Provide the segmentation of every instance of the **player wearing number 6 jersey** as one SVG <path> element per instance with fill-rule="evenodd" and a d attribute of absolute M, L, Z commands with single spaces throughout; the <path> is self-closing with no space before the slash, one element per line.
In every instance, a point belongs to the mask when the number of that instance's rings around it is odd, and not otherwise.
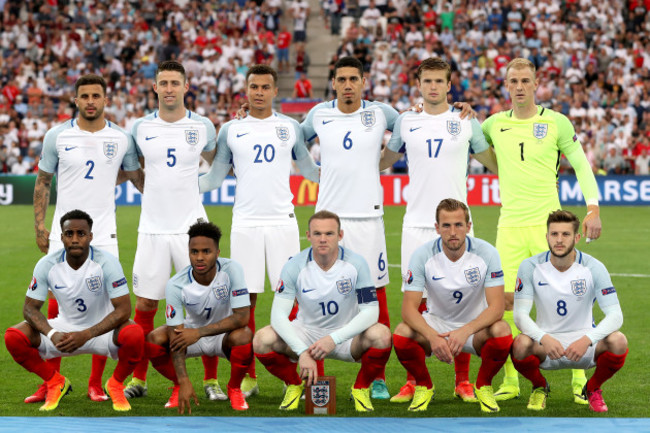
<path fill-rule="evenodd" d="M 336 93 L 337 99 L 319 104 L 311 109 L 301 127 L 308 142 L 319 138 L 321 153 L 321 176 L 316 211 L 326 210 L 336 213 L 341 219 L 342 228 L 347 234 L 340 245 L 355 251 L 363 257 L 368 264 L 377 293 L 380 311 L 379 322 L 390 327 L 385 289 L 389 282 L 385 236 L 383 220 L 383 196 L 378 169 L 385 130 L 392 130 L 399 113 L 387 104 L 362 100 L 362 94 L 365 84 L 362 62 L 353 57 L 343 57 L 335 63 L 332 86 Z M 380 379 L 373 384 L 372 398 L 390 398 L 382 373 Z"/>
<path fill-rule="evenodd" d="M 297 409 L 303 389 L 302 378 L 310 385 L 317 376 L 316 361 L 329 358 L 352 362 L 361 362 L 361 368 L 352 389 L 356 410 L 362 412 L 373 411 L 369 388 L 377 373 L 383 369 L 389 357 L 391 348 L 390 330 L 385 325 L 377 323 L 378 313 L 376 290 L 367 265 L 362 257 L 339 245 L 343 232 L 337 215 L 327 211 L 319 211 L 310 218 L 307 236 L 312 246 L 291 259 L 283 268 L 274 299 L 271 314 L 271 324 L 257 332 L 253 341 L 253 348 L 257 357 L 271 373 L 285 382 L 287 389 L 280 410 L 292 410 Z M 300 309 L 297 319 L 290 323 L 288 316 L 296 299 L 299 303 Z M 296 370 L 295 359 L 300 367 L 300 375 Z"/>
<path fill-rule="evenodd" d="M 514 340 L 512 351 L 512 359 L 517 370 L 534 384 L 527 409 L 542 411 L 545 407 L 550 387 L 539 369 L 588 368 L 596 367 L 594 374 L 586 383 L 582 391 L 591 409 L 597 412 L 606 412 L 608 408 L 602 397 L 601 385 L 623 366 L 628 351 L 627 340 L 619 330 L 623 322 L 623 317 L 616 292 L 608 272 L 601 262 L 583 252 L 575 250 L 575 245 L 580 239 L 578 218 L 570 212 L 558 210 L 549 215 L 547 221 L 547 240 L 549 250 L 523 261 L 519 268 L 515 292 L 514 321 L 522 333 Z M 595 298 L 605 315 L 597 326 L 593 326 L 593 302 Z M 534 303 L 536 310 L 536 321 L 529 316 Z"/>
<path fill-rule="evenodd" d="M 186 109 L 184 105 L 184 96 L 189 87 L 183 65 L 175 61 L 164 61 L 159 64 L 155 76 L 154 90 L 158 96 L 159 110 L 137 120 L 132 129 L 132 133 L 139 155 L 144 162 L 146 175 L 139 222 L 137 246 L 133 268 L 133 284 L 136 301 L 135 321 L 143 327 L 146 336 L 152 329 L 159 301 L 164 298 L 166 285 L 173 266 L 177 272 L 189 265 L 187 232 L 190 226 L 198 221 L 207 221 L 206 213 L 202 205 L 198 187 L 199 163 L 202 155 L 211 162 L 216 146 L 216 131 L 212 121 Z M 147 359 L 145 357 L 134 373 L 134 379 L 127 385 L 126 394 L 129 398 L 143 396 L 146 392 Z M 213 380 L 216 387 L 216 368 L 211 362 L 207 368 L 205 380 Z"/>
<path fill-rule="evenodd" d="M 143 353 L 144 339 L 142 329 L 129 319 L 131 307 L 128 285 L 119 261 L 113 254 L 91 247 L 93 219 L 86 213 L 79 210 L 72 210 L 60 218 L 61 238 L 64 249 L 53 252 L 42 258 L 37 264 L 26 295 L 23 311 L 25 321 L 8 329 L 5 334 L 5 343 L 14 360 L 27 370 L 38 375 L 45 381 L 47 389 L 45 402 L 39 410 L 48 411 L 56 409 L 62 399 L 71 389 L 70 381 L 43 359 L 92 353 L 119 359 L 117 365 L 105 388 L 113 402 L 113 408 L 118 411 L 127 411 L 131 408 L 124 395 L 123 381 L 133 370 Z M 57 318 L 47 320 L 40 310 L 50 289 L 61 306 Z"/>
<path fill-rule="evenodd" d="M 45 137 L 33 198 L 37 246 L 44 253 L 62 250 L 61 231 L 58 221 L 64 214 L 74 209 L 83 208 L 96 222 L 92 245 L 119 257 L 115 213 L 115 187 L 120 168 L 141 192 L 144 177 L 138 163 L 135 147 L 129 134 L 111 122 L 105 120 L 104 108 L 107 101 L 105 80 L 101 76 L 89 74 L 79 78 L 75 84 L 75 101 L 78 111 L 78 116 L 49 130 Z M 103 401 L 108 398 L 102 390 L 102 375 L 106 361 L 105 357 L 93 355 L 87 395 L 94 401 Z M 45 228 L 45 218 L 50 196 L 51 183 L 55 173 L 57 180 L 57 198 L 51 233 Z M 25 399 L 26 404 L 45 400 L 46 386 L 42 385 L 35 393 Z M 55 318 L 58 314 L 58 306 L 55 298 L 50 295 L 47 311 L 48 318 Z M 60 358 L 49 359 L 58 371 L 60 365 Z"/>
<path fill-rule="evenodd" d="M 506 361 L 512 342 L 512 337 L 507 323 L 501 319 L 504 307 L 503 288 L 503 275 L 498 254 L 495 248 L 485 241 L 467 236 L 471 225 L 468 207 L 457 199 L 443 199 L 436 208 L 436 229 L 440 237 L 421 246 L 412 256 L 404 279 L 405 289 L 402 310 L 403 322 L 396 327 L 393 338 L 396 353 L 401 363 L 416 379 L 415 393 L 409 411 L 425 411 L 433 396 L 434 388 L 424 358 L 433 354 L 442 362 L 452 363 L 454 357 L 463 352 L 481 356 L 482 362 L 477 377 L 475 394 L 483 412 L 499 412 L 499 407 L 494 398 L 491 383 L 494 376 Z M 421 314 L 418 310 L 424 291 L 427 295 L 427 310 Z"/>
<path fill-rule="evenodd" d="M 266 65 L 254 65 L 246 72 L 247 96 L 250 108 L 247 118 L 230 120 L 221 127 L 217 139 L 217 156 L 209 172 L 199 180 L 201 192 L 219 187 L 232 167 L 237 180 L 231 230 L 231 257 L 243 266 L 251 301 L 250 328 L 255 333 L 255 308 L 258 293 L 264 293 L 265 267 L 272 287 L 278 282 L 282 268 L 288 259 L 300 252 L 299 231 L 292 202 L 293 197 L 289 183 L 292 161 L 296 162 L 302 175 L 317 183 L 319 178 L 318 168 L 309 154 L 298 122 L 272 110 L 273 99 L 277 96 L 277 71 Z M 253 363 L 248 376 L 243 380 L 242 389 L 247 397 L 258 392 L 257 382 Z"/>
<path fill-rule="evenodd" d="M 514 336 L 518 332 L 512 319 L 513 292 L 518 267 L 523 260 L 546 250 L 545 233 L 548 213 L 561 207 L 556 186 L 560 158 L 563 153 L 574 169 L 589 211 L 583 222 L 583 231 L 588 239 L 598 239 L 601 231 L 598 202 L 598 189 L 593 173 L 570 121 L 563 115 L 535 104 L 535 93 L 538 83 L 535 74 L 535 67 L 528 59 L 516 58 L 508 64 L 506 72 L 506 86 L 512 101 L 512 109 L 492 115 L 483 123 L 482 128 L 488 142 L 493 145 L 498 160 L 500 193 L 502 204 L 497 232 L 496 246 L 503 264 L 506 300 L 504 319 L 510 323 Z M 509 361 L 506 365 L 504 382 L 495 394 L 498 401 L 519 397 L 518 375 Z M 580 404 L 588 404 L 582 397 L 581 390 L 586 380 L 583 371 L 574 371 L 573 385 L 574 401 Z"/>

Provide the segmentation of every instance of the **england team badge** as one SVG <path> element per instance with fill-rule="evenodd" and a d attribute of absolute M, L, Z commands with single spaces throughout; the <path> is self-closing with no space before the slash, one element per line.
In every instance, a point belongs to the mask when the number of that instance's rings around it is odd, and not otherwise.
<path fill-rule="evenodd" d="M 199 131 L 196 129 L 187 129 L 189 130 L 185 130 L 185 137 L 186 141 L 189 145 L 194 146 L 198 144 L 199 142 Z"/>
<path fill-rule="evenodd" d="M 455 136 L 459 135 L 461 131 L 461 128 L 460 121 L 456 120 L 448 120 L 447 123 L 447 130 L 450 135 Z"/>
<path fill-rule="evenodd" d="M 347 279 L 337 280 L 336 285 L 337 289 L 340 294 L 345 295 L 349 294 L 352 290 L 352 283 L 351 279 Z"/>
<path fill-rule="evenodd" d="M 104 142 L 103 145 L 103 152 L 105 156 L 109 161 L 113 159 L 117 156 L 118 147 L 118 143 L 116 142 Z"/>
<path fill-rule="evenodd" d="M 364 126 L 368 128 L 372 127 L 376 122 L 376 119 L 374 111 L 363 111 L 360 113 L 361 119 L 361 121 Z"/>
<path fill-rule="evenodd" d="M 228 299 L 229 293 L 228 288 L 225 284 L 223 285 L 218 285 L 212 288 L 214 294 L 218 301 L 223 301 L 227 299 Z"/>
<path fill-rule="evenodd" d="M 86 281 L 87 288 L 92 292 L 94 293 L 99 292 L 99 291 L 102 287 L 102 281 L 100 276 L 92 276 L 94 277 L 87 278 Z"/>
<path fill-rule="evenodd" d="M 314 405 L 321 407 L 325 406 L 330 400 L 330 387 L 328 382 L 321 384 L 324 381 L 320 381 L 316 384 L 312 385 L 311 390 L 311 397 Z"/>
<path fill-rule="evenodd" d="M 569 283 L 571 283 L 571 287 L 572 293 L 576 296 L 584 296 L 587 291 L 586 279 L 581 279 L 579 280 L 573 280 Z"/>
<path fill-rule="evenodd" d="M 478 267 L 473 267 L 475 268 L 466 269 L 464 272 L 466 280 L 470 285 L 476 286 L 480 283 L 481 279 L 480 271 Z"/>
<path fill-rule="evenodd" d="M 276 127 L 276 134 L 279 139 L 283 141 L 288 141 L 290 137 L 289 131 L 289 127 Z"/>
<path fill-rule="evenodd" d="M 544 123 L 534 123 L 533 126 L 533 133 L 534 137 L 541 140 L 542 139 L 546 137 L 548 130 L 548 124 Z"/>

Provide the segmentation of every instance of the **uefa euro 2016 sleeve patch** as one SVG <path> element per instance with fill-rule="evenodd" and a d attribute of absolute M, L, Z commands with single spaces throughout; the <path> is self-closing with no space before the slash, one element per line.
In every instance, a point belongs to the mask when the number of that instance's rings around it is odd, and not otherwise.
<path fill-rule="evenodd" d="M 28 289 L 33 291 L 37 289 L 37 281 L 35 277 L 34 275 L 28 287 Z"/>
<path fill-rule="evenodd" d="M 521 279 L 519 278 L 517 278 L 516 282 L 515 291 L 520 292 L 522 291 L 523 287 L 523 283 Z"/>
<path fill-rule="evenodd" d="M 166 317 L 167 319 L 171 319 L 175 317 L 176 313 L 176 311 L 172 305 L 170 304 L 169 303 L 166 307 Z"/>
<path fill-rule="evenodd" d="M 616 293 L 616 291 L 614 287 L 608 287 L 610 288 L 602 289 L 601 292 L 603 296 L 608 295 L 612 293 Z"/>
<path fill-rule="evenodd" d="M 413 281 L 413 274 L 411 270 L 408 270 L 406 274 L 403 279 L 403 280 L 405 283 L 410 285 Z"/>
<path fill-rule="evenodd" d="M 281 293 L 283 292 L 285 288 L 284 283 L 282 279 L 280 279 L 277 285 L 276 290 L 277 293 Z"/>

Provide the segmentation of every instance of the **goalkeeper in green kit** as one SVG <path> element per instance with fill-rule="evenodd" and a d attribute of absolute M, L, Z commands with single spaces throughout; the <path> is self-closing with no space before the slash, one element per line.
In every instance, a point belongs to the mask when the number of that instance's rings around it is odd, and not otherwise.
<path fill-rule="evenodd" d="M 516 58 L 507 65 L 505 84 L 512 102 L 512 109 L 494 114 L 483 123 L 482 128 L 487 141 L 494 147 L 496 153 L 502 206 L 497 231 L 496 247 L 501 258 L 504 274 L 506 300 L 504 318 L 511 326 L 514 338 L 519 332 L 514 325 L 512 312 L 516 277 L 519 265 L 525 259 L 548 249 L 546 238 L 546 220 L 550 212 L 560 209 L 557 187 L 558 171 L 561 155 L 564 154 L 574 169 L 589 211 L 583 221 L 583 234 L 588 241 L 598 239 L 601 232 L 598 201 L 598 191 L 595 179 L 570 120 L 564 115 L 535 104 L 535 93 L 538 85 L 534 65 L 526 59 Z M 509 358 L 505 366 L 505 376 L 503 384 L 494 394 L 497 401 L 515 398 L 520 395 L 518 374 Z M 586 381 L 584 370 L 573 370 L 572 388 L 575 402 L 579 404 L 589 404 L 582 396 L 582 389 Z"/>

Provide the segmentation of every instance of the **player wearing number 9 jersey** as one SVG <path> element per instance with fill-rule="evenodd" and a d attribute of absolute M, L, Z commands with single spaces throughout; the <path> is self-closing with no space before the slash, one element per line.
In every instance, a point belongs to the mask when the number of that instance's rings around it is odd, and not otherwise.
<path fill-rule="evenodd" d="M 338 215 L 327 211 L 319 211 L 310 218 L 307 236 L 312 246 L 291 259 L 284 267 L 276 291 L 271 313 L 271 325 L 264 328 L 255 335 L 253 345 L 256 355 L 269 371 L 288 385 L 284 400 L 280 408 L 286 410 L 296 409 L 303 389 L 302 378 L 310 385 L 316 377 L 316 362 L 326 357 L 351 362 L 361 361 L 361 369 L 352 390 L 356 410 L 362 412 L 373 411 L 369 388 L 377 373 L 384 368 L 391 351 L 390 330 L 384 325 L 377 323 L 378 311 L 376 292 L 368 267 L 363 258 L 338 244 L 343 236 Z M 300 308 L 296 321 L 290 322 L 288 316 L 296 299 Z M 300 376 L 292 359 L 299 361 Z"/>
<path fill-rule="evenodd" d="M 512 101 L 512 109 L 492 115 L 483 123 L 482 128 L 488 142 L 494 146 L 498 164 L 500 194 L 502 205 L 497 231 L 496 246 L 503 264 L 506 300 L 504 319 L 510 323 L 514 336 L 518 332 L 512 319 L 513 292 L 518 267 L 523 260 L 546 250 L 545 233 L 548 213 L 560 208 L 560 204 L 556 185 L 560 158 L 563 153 L 574 169 L 588 209 L 583 225 L 583 230 L 587 238 L 596 239 L 600 236 L 601 226 L 599 214 L 597 185 L 592 171 L 569 119 L 563 115 L 535 104 L 535 92 L 538 84 L 534 65 L 526 59 L 518 58 L 508 64 L 506 74 L 506 86 Z M 496 393 L 497 401 L 518 397 L 519 393 L 518 376 L 509 361 L 505 369 L 506 373 L 503 384 Z M 576 403 L 586 404 L 580 393 L 586 379 L 583 372 L 574 371 L 573 386 Z"/>

